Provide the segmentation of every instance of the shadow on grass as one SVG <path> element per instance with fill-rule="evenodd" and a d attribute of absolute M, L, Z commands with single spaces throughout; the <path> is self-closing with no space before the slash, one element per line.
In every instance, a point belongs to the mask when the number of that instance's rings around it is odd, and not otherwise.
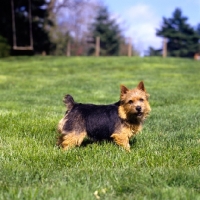
<path fill-rule="evenodd" d="M 81 144 L 79 148 L 84 148 L 88 146 L 89 145 L 95 144 L 102 145 L 106 144 L 107 143 L 115 145 L 113 144 L 115 144 L 113 140 L 112 139 L 108 140 L 95 141 L 91 139 L 87 138 L 85 138 Z M 134 146 L 135 145 L 137 141 L 136 137 L 133 138 L 129 141 L 130 145 L 130 146 Z M 55 146 L 59 149 L 62 148 L 56 144 Z"/>
<path fill-rule="evenodd" d="M 97 144 L 101 145 L 107 143 L 113 143 L 114 144 L 113 140 L 112 139 L 108 140 L 95 141 L 88 138 L 85 138 L 80 147 L 87 147 L 89 145 L 93 144 Z M 135 145 L 137 141 L 136 137 L 135 137 L 131 139 L 129 143 L 130 143 L 131 146 L 134 146 Z"/>
<path fill-rule="evenodd" d="M 137 139 L 138 138 L 134 137 L 129 141 L 131 142 L 129 142 L 131 146 L 132 146 L 136 145 Z"/>

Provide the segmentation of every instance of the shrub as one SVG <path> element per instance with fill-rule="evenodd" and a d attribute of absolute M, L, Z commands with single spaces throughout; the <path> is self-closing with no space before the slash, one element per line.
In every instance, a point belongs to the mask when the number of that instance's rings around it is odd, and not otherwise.
<path fill-rule="evenodd" d="M 0 59 L 2 57 L 6 57 L 10 55 L 10 47 L 6 39 L 0 35 Z"/>

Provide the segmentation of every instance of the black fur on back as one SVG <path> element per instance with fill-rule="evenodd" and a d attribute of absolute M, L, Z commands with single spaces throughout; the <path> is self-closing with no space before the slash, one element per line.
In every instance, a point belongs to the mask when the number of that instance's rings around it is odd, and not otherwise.
<path fill-rule="evenodd" d="M 71 109 L 67 114 L 67 119 L 68 119 L 63 127 L 65 131 L 69 132 L 70 131 L 75 131 L 77 134 L 83 132 L 81 131 L 85 131 L 87 132 L 87 136 L 95 140 L 111 139 L 110 138 L 110 137 L 121 123 L 121 119 L 118 115 L 118 108 L 120 103 L 118 101 L 117 103 L 108 105 L 100 105 L 88 104 L 74 103 L 72 108 Z"/>

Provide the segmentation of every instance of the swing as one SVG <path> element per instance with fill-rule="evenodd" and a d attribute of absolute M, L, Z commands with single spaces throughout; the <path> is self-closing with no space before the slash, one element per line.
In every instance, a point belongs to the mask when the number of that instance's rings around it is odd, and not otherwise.
<path fill-rule="evenodd" d="M 13 49 L 16 50 L 33 50 L 33 42 L 32 29 L 32 25 L 31 20 L 32 22 L 31 9 L 31 0 L 28 0 L 29 8 L 28 14 L 29 22 L 29 31 L 30 41 L 30 45 L 28 46 L 17 46 L 16 35 L 15 17 L 14 10 L 14 4 L 13 0 L 11 0 L 11 4 L 12 16 L 12 22 L 13 38 Z"/>

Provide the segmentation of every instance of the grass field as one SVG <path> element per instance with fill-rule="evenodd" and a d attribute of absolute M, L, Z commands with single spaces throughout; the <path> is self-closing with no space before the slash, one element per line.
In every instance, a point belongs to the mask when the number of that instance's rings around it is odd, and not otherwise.
<path fill-rule="evenodd" d="M 152 199 L 165 200 L 195 200 L 200 199 L 200 62 L 185 59 L 137 58 L 114 57 L 110 58 L 86 58 L 76 57 L 72 58 L 60 57 L 15 57 L 0 60 L 0 200 L 30 199 L 83 200 L 103 199 L 128 200 Z M 98 144 L 87 141 L 80 147 L 64 152 L 55 146 L 57 122 L 64 116 L 65 108 L 62 102 L 63 96 L 68 93 L 72 95 L 76 101 L 86 103 L 106 104 L 118 101 L 119 97 L 119 85 L 124 84 L 130 88 L 135 87 L 140 80 L 144 80 L 146 88 L 150 95 L 150 102 L 152 110 L 150 117 L 146 121 L 142 132 L 131 140 L 131 150 L 129 154 L 113 143 L 105 142 Z"/>

